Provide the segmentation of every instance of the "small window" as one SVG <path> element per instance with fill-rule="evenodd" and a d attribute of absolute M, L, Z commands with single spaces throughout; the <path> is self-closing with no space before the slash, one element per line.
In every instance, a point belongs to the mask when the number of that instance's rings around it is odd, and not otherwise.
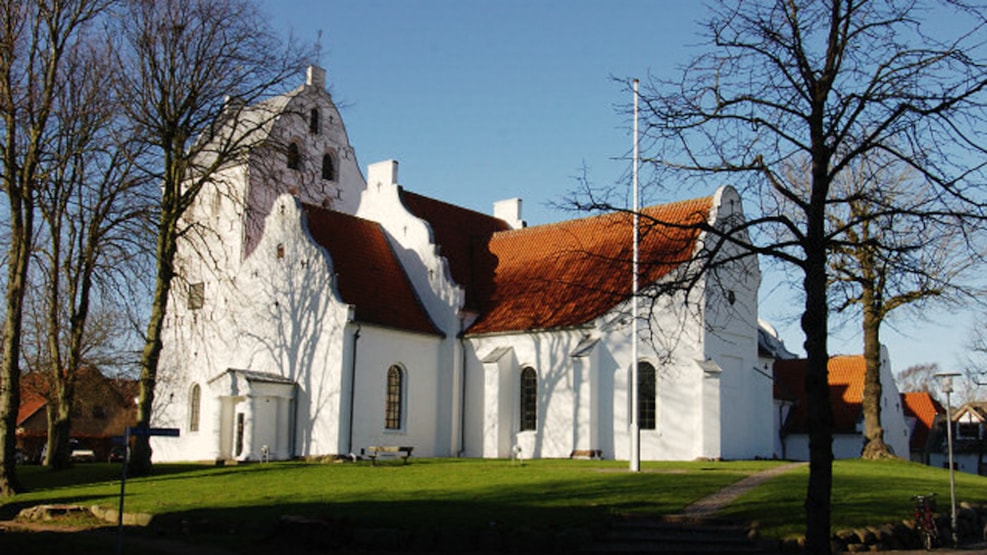
<path fill-rule="evenodd" d="M 190 390 L 189 401 L 189 421 L 188 430 L 191 432 L 199 432 L 201 395 L 201 389 L 198 384 L 194 384 Z"/>
<path fill-rule="evenodd" d="M 654 367 L 650 364 L 646 362 L 638 362 L 638 417 L 639 429 L 646 430 L 652 430 L 656 429 L 656 372 Z"/>
<path fill-rule="evenodd" d="M 530 367 L 525 367 L 521 373 L 520 423 L 520 431 L 531 431 L 536 430 L 537 422 L 537 376 L 535 370 Z"/>
<path fill-rule="evenodd" d="M 189 285 L 188 298 L 188 308 L 194 310 L 201 309 L 204 305 L 204 282 L 197 282 Z"/>
<path fill-rule="evenodd" d="M 313 108 L 310 113 L 309 126 L 309 131 L 314 134 L 320 134 L 320 114 L 318 108 Z"/>
<path fill-rule="evenodd" d="M 106 413 L 104 407 L 99 405 L 97 405 L 92 407 L 92 417 L 96 419 L 102 419 L 106 417 Z"/>
<path fill-rule="evenodd" d="M 332 181 L 336 180 L 336 174 L 335 163 L 332 155 L 328 153 L 323 155 L 322 162 L 322 179 Z"/>
<path fill-rule="evenodd" d="M 385 429 L 395 430 L 401 428 L 403 383 L 403 373 L 400 367 L 393 365 L 387 371 Z"/>
<path fill-rule="evenodd" d="M 294 170 L 300 170 L 300 153 L 298 145 L 296 143 L 292 143 L 288 145 L 287 158 L 287 168 Z"/>

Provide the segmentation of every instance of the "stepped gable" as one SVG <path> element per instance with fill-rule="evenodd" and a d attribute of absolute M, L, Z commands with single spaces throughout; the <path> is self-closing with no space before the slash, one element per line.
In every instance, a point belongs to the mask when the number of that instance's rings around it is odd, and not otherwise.
<path fill-rule="evenodd" d="M 356 321 L 407 331 L 437 335 L 442 335 L 426 312 L 401 264 L 394 253 L 382 227 L 378 223 L 306 204 L 302 206 L 306 216 L 308 230 L 314 241 L 328 251 L 337 275 L 337 289 L 344 302 L 354 306 Z"/>
<path fill-rule="evenodd" d="M 905 417 L 913 417 L 917 420 L 911 434 L 910 448 L 914 450 L 921 450 L 926 447 L 937 416 L 946 414 L 944 408 L 927 392 L 907 392 L 900 394 Z"/>
<path fill-rule="evenodd" d="M 866 364 L 863 355 L 839 355 L 830 358 L 828 364 L 829 397 L 833 415 L 833 432 L 848 434 L 857 433 L 857 424 L 861 416 L 864 379 Z M 794 395 L 796 402 L 783 427 L 787 433 L 808 433 L 808 409 L 805 391 L 805 379 L 807 368 L 807 359 L 793 359 L 791 360 L 776 360 L 774 366 L 776 399 L 779 391 Z"/>
<path fill-rule="evenodd" d="M 488 249 L 496 264 L 489 294 L 484 300 L 480 317 L 467 331 L 472 334 L 557 328 L 583 325 L 602 315 L 631 295 L 632 236 L 632 216 L 627 213 L 614 213 L 599 216 L 522 229 L 496 232 L 490 238 Z M 640 241 L 640 287 L 644 288 L 660 279 L 693 256 L 699 231 L 697 224 L 709 220 L 713 198 L 707 197 L 647 208 L 642 211 Z"/>
<path fill-rule="evenodd" d="M 415 216 L 426 221 L 432 230 L 434 243 L 440 247 L 440 253 L 447 261 L 451 277 L 465 292 L 465 309 L 475 312 L 481 310 L 482 300 L 489 296 L 497 261 L 487 247 L 493 233 L 509 230 L 510 226 L 501 219 L 400 189 L 401 202 Z"/>

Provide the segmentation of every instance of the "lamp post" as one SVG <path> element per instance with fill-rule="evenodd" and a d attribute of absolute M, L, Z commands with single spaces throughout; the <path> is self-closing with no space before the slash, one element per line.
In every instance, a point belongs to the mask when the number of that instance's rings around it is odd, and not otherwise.
<path fill-rule="evenodd" d="M 938 373 L 933 376 L 940 381 L 942 389 L 946 396 L 947 422 L 948 458 L 950 484 L 951 512 L 951 535 L 954 547 L 958 545 L 957 526 L 957 509 L 955 489 L 955 476 L 953 452 L 952 423 L 950 396 L 953 391 L 953 387 L 952 380 L 961 374 L 953 372 L 954 373 Z"/>

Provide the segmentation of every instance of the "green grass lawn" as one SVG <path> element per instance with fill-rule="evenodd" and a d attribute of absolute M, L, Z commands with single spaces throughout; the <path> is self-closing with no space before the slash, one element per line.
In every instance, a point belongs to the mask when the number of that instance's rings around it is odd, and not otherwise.
<path fill-rule="evenodd" d="M 617 514 L 669 514 L 750 474 L 780 464 L 771 461 L 643 463 L 641 473 L 628 473 L 626 462 L 535 460 L 520 466 L 501 460 L 457 459 L 413 459 L 412 464 L 321 464 L 294 462 L 220 467 L 196 465 L 157 465 L 155 476 L 128 480 L 125 511 L 153 513 L 164 527 L 178 528 L 181 520 L 210 523 L 216 530 L 238 529 L 246 542 L 264 537 L 282 515 L 343 518 L 365 528 L 484 527 L 493 522 L 512 527 L 552 528 L 598 526 Z M 948 507 L 948 472 L 907 462 L 837 461 L 834 466 L 833 521 L 835 529 L 901 520 L 909 515 L 912 494 L 934 492 L 940 495 L 940 509 Z M 119 500 L 119 465 L 91 464 L 56 473 L 37 467 L 20 467 L 20 477 L 31 491 L 1 502 L 0 517 L 10 518 L 21 508 L 44 503 L 71 503 L 116 507 Z M 808 474 L 807 466 L 776 478 L 738 500 L 721 515 L 760 522 L 765 534 L 779 536 L 800 533 L 804 527 L 802 506 Z M 987 503 L 987 478 L 957 473 L 957 491 L 960 499 Z"/>

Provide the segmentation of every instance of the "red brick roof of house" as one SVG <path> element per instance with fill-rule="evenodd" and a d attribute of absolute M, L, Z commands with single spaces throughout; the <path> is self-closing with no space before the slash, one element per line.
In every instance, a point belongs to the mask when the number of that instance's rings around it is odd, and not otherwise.
<path fill-rule="evenodd" d="M 930 433 L 933 428 L 937 416 L 945 415 L 945 409 L 927 392 L 906 392 L 901 394 L 903 412 L 906 417 L 914 417 L 916 421 L 910 440 L 910 449 L 915 450 L 924 450 L 928 443 Z"/>
<path fill-rule="evenodd" d="M 442 335 L 423 307 L 409 279 L 386 237 L 383 229 L 378 223 L 310 205 L 304 205 L 308 230 L 314 240 L 329 252 L 337 277 L 337 288 L 343 301 L 354 306 L 356 320 L 391 328 L 427 334 Z"/>
<path fill-rule="evenodd" d="M 631 291 L 632 216 L 625 213 L 615 213 L 510 231 L 501 220 L 402 190 L 402 199 L 411 212 L 430 224 L 441 253 L 448 261 L 452 278 L 466 289 L 468 308 L 480 314 L 468 331 L 474 334 L 566 327 L 583 325 L 630 297 Z M 712 196 L 646 208 L 641 219 L 640 260 L 640 285 L 644 287 L 655 282 L 692 256 L 699 232 L 696 224 L 709 220 Z"/>
<path fill-rule="evenodd" d="M 864 384 L 865 362 L 863 355 L 840 355 L 831 357 L 828 364 L 829 397 L 833 415 L 834 433 L 850 434 L 857 433 L 857 425 L 861 417 L 861 406 Z M 796 403 L 783 426 L 786 433 L 807 433 L 808 411 L 805 391 L 806 359 L 793 359 L 789 360 L 775 360 L 774 366 L 776 400 L 778 396 L 780 390 L 795 396 Z"/>
<path fill-rule="evenodd" d="M 632 215 L 625 213 L 614 213 L 546 225 L 496 233 L 490 240 L 489 249 L 497 263 L 493 278 L 493 286 L 481 316 L 468 331 L 472 334 L 578 326 L 592 321 L 632 295 L 631 273 L 633 244 Z M 699 233 L 697 224 L 708 220 L 713 198 L 708 197 L 647 208 L 642 211 L 639 251 L 639 283 L 642 288 L 654 283 L 674 269 L 692 258 Z"/>

